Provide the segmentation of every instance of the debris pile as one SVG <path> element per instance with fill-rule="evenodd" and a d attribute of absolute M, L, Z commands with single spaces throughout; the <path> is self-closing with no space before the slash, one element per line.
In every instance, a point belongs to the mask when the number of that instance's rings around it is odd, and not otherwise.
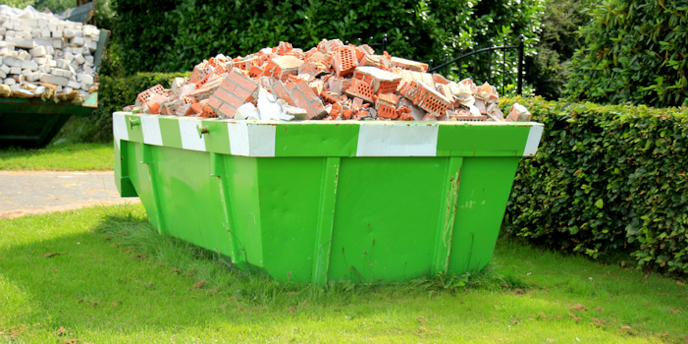
<path fill-rule="evenodd" d="M 100 33 L 96 26 L 62 20 L 52 14 L 39 12 L 30 6 L 22 10 L 0 4 L 0 96 L 27 98 L 40 97 L 46 100 L 66 100 L 80 102 L 87 97 L 89 92 L 97 90 L 96 76 L 93 55 L 97 49 Z"/>
<path fill-rule="evenodd" d="M 157 85 L 139 94 L 134 104 L 123 110 L 154 114 L 249 120 L 356 120 L 447 121 L 529 121 L 531 116 L 524 106 L 515 104 L 506 117 L 498 105 L 499 96 L 495 87 L 487 83 L 478 86 L 470 78 L 455 83 L 438 74 L 427 73 L 428 64 L 391 56 L 386 51 L 379 55 L 368 45 L 345 45 L 338 39 L 320 41 L 318 46 L 306 51 L 292 47 L 291 43 L 281 42 L 277 47 L 264 49 L 244 57 L 229 58 L 221 54 L 195 66 L 189 78 L 175 78 L 169 90 Z"/>

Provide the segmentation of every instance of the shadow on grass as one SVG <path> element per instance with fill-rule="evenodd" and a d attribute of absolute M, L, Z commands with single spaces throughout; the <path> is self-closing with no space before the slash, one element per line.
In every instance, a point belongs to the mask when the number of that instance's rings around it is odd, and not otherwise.
<path fill-rule="evenodd" d="M 456 276 L 439 275 L 391 285 L 385 284 L 357 285 L 349 281 L 331 282 L 323 286 L 278 282 L 265 275 L 245 273 L 215 254 L 172 237 L 159 235 L 145 216 L 130 211 L 106 210 L 106 214 L 93 229 L 76 235 L 65 235 L 24 245 L 12 245 L 0 252 L 0 290 L 12 294 L 11 306 L 12 318 L 23 324 L 36 324 L 56 330 L 61 327 L 90 332 L 117 329 L 122 332 L 137 331 L 145 327 L 184 327 L 230 319 L 234 322 L 249 323 L 266 321 L 279 322 L 282 317 L 305 305 L 316 306 L 315 313 L 345 312 L 349 305 L 365 303 L 375 304 L 379 299 L 405 302 L 434 295 L 449 295 L 475 289 L 501 290 L 512 286 L 492 271 Z M 382 305 L 367 309 L 371 313 L 385 313 L 388 307 Z"/>
<path fill-rule="evenodd" d="M 560 308 L 565 319 L 569 307 L 579 302 L 590 308 L 591 316 L 613 319 L 609 314 L 617 312 L 620 322 L 624 316 L 638 323 L 648 323 L 655 317 L 669 324 L 668 319 L 686 319 L 682 313 L 670 314 L 666 310 L 675 310 L 686 301 L 685 289 L 674 288 L 666 280 L 654 278 L 645 281 L 640 273 L 591 264 L 584 258 L 569 257 L 503 241 L 498 246 L 495 261 L 481 272 L 459 275 L 439 275 L 391 285 L 379 284 L 357 285 L 348 281 L 332 282 L 324 286 L 277 282 L 264 275 L 242 272 L 214 254 L 174 238 L 159 235 L 143 214 L 131 211 L 141 206 L 106 208 L 105 215 L 100 214 L 94 225 L 74 235 L 64 235 L 25 245 L 12 245 L 0 251 L 0 292 L 10 297 L 3 308 L 11 314 L 4 325 L 26 324 L 28 332 L 39 332 L 37 342 L 54 341 L 57 329 L 64 327 L 89 341 L 106 342 L 98 337 L 115 331 L 120 336 L 161 333 L 166 336 L 199 328 L 205 332 L 211 324 L 230 324 L 244 331 L 251 328 L 283 333 L 281 329 L 299 324 L 317 328 L 323 319 L 328 319 L 331 333 L 338 333 L 339 321 L 365 317 L 367 321 L 411 316 L 431 303 L 435 307 L 450 302 L 455 305 L 436 310 L 450 314 L 465 312 L 456 300 L 480 303 L 502 303 L 505 298 L 533 298 L 534 302 L 518 303 L 523 315 L 548 309 L 548 315 Z M 623 304 L 631 308 L 643 305 L 643 315 L 621 309 Z M 606 303 L 604 311 L 592 313 L 598 298 Z M 637 285 L 614 281 L 639 278 Z M 31 330 L 31 324 L 39 324 L 43 331 Z M 439 296 L 441 301 L 426 302 Z M 489 315 L 485 320 L 493 319 L 496 315 Z"/>

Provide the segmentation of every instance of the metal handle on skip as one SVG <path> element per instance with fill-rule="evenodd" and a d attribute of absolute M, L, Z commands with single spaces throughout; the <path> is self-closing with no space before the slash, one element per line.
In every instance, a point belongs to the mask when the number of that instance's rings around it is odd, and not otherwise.
<path fill-rule="evenodd" d="M 203 136 L 203 134 L 205 134 L 209 133 L 209 131 L 207 127 L 203 127 L 199 125 L 197 125 L 197 129 L 199 136 L 199 138 L 202 138 Z"/>
<path fill-rule="evenodd" d="M 141 125 L 141 119 L 139 118 L 132 119 L 134 118 L 130 119 L 129 120 L 129 124 L 131 130 L 135 126 Z"/>

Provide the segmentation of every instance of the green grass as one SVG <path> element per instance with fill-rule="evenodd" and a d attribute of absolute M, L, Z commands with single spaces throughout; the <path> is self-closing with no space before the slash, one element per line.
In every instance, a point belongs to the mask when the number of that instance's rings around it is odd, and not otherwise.
<path fill-rule="evenodd" d="M 48 170 L 73 171 L 96 170 L 112 170 L 114 167 L 114 150 L 112 144 L 82 143 L 77 144 L 50 145 L 42 149 L 21 149 L 13 148 L 0 150 L 0 170 Z"/>
<path fill-rule="evenodd" d="M 688 326 L 688 287 L 672 279 L 590 261 L 584 258 L 538 250 L 511 240 L 500 240 L 493 260 L 483 272 L 468 275 L 417 280 L 399 284 L 359 286 L 346 282 L 333 283 L 322 287 L 274 282 L 264 276 L 247 274 L 236 270 L 214 255 L 174 239 L 157 235 L 149 222 L 141 205 L 127 205 L 0 220 L 0 343 L 63 343 L 79 338 L 81 343 L 227 343 L 246 342 L 269 343 L 463 343 L 685 343 Z"/>

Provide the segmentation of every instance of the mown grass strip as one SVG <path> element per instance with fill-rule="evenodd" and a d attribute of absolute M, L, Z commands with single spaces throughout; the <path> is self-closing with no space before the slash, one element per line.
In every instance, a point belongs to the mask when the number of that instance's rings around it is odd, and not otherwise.
<path fill-rule="evenodd" d="M 150 224 L 141 204 L 103 208 L 94 208 L 0 221 L 0 320 L 0 341 L 33 343 L 60 342 L 75 339 L 90 343 L 289 342 L 360 342 L 365 343 L 456 342 L 572 342 L 683 343 L 688 320 L 688 289 L 672 279 L 592 262 L 584 258 L 538 250 L 507 239 L 500 240 L 493 260 L 484 271 L 470 275 L 429 277 L 393 285 L 381 284 L 362 286 L 343 281 L 334 282 L 322 287 L 274 282 L 265 276 L 245 274 L 217 256 L 175 239 L 158 235 Z"/>
<path fill-rule="evenodd" d="M 7 148 L 0 150 L 0 170 L 44 170 L 67 171 L 104 170 L 112 170 L 114 167 L 114 149 L 112 144 L 88 143 L 80 143 L 78 144 L 50 145 L 40 149 L 31 149 Z"/>

